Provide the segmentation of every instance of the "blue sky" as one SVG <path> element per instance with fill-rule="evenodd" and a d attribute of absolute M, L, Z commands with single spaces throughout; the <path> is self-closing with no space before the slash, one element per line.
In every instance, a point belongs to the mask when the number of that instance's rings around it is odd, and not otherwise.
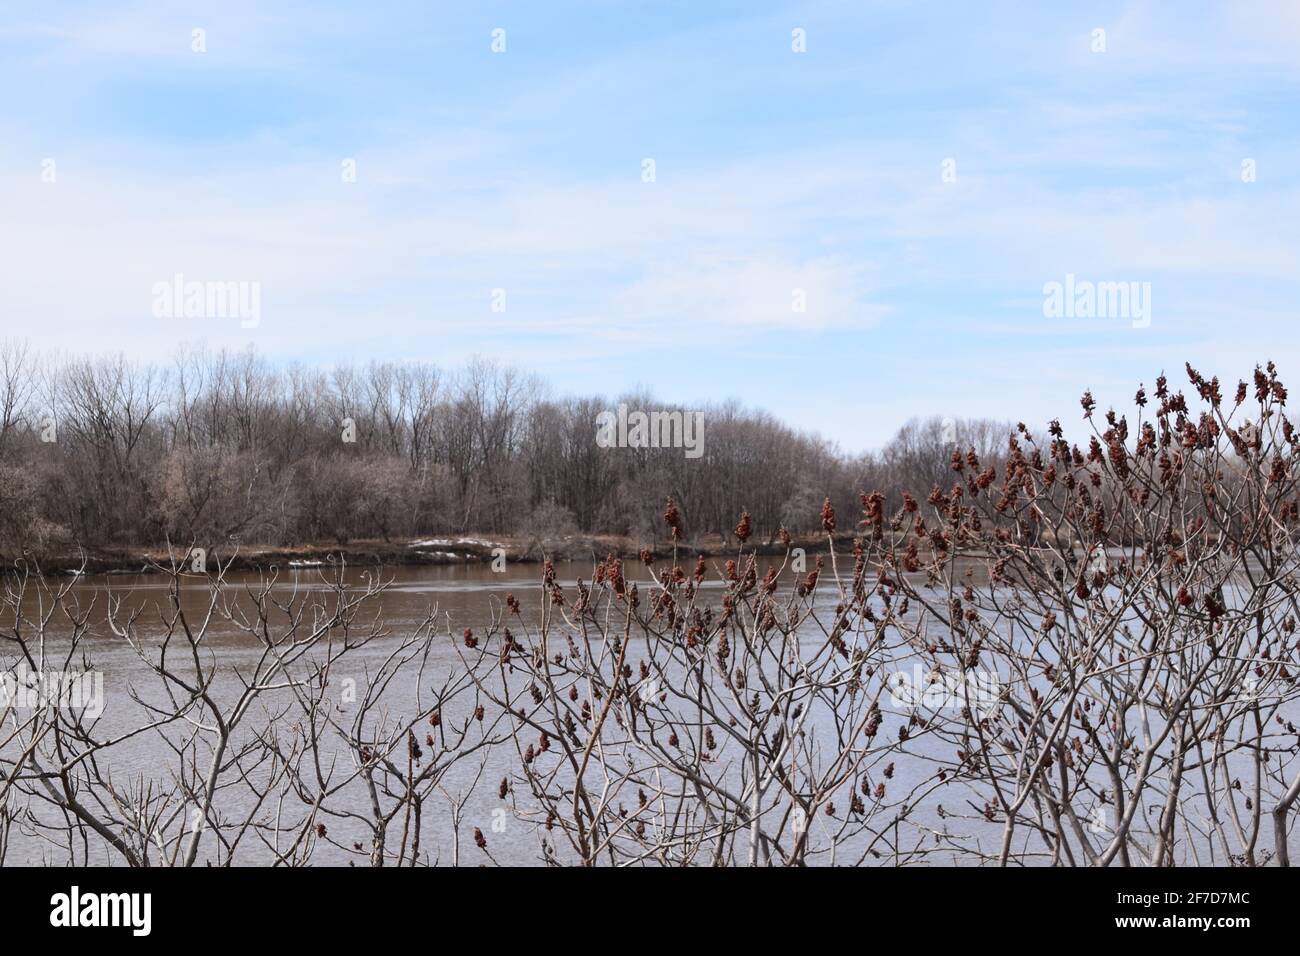
<path fill-rule="evenodd" d="M 688 403 L 734 396 L 856 450 L 880 445 L 910 415 L 985 415 L 1033 421 L 1074 415 L 1084 387 L 1111 404 L 1185 361 L 1232 381 L 1271 358 L 1287 373 L 1300 371 L 1300 3 L 805 3 L 78 3 L 8 2 L 0 26 L 0 274 L 6 294 L 0 336 L 28 337 L 47 350 L 120 351 L 144 359 L 167 359 L 181 343 L 247 347 L 280 360 L 423 359 L 454 366 L 477 354 L 535 370 L 560 393 L 617 393 L 644 385 L 665 400 Z M 150 313 L 152 285 L 180 273 L 190 280 L 260 282 L 263 318 L 249 330 L 234 319 L 159 319 Z M 1139 329 L 1123 318 L 1046 319 L 1042 286 L 1065 278 L 1151 283 L 1151 326 Z M 492 289 L 506 290 L 506 311 L 492 312 Z M 357 182 L 343 183 L 341 163 L 356 160 Z M 791 50 L 793 29 L 805 30 L 806 53 Z M 193 29 L 205 31 L 206 53 L 192 51 Z M 505 30 L 505 53 L 490 50 L 496 28 Z M 1256 181 L 1242 182 L 1244 159 L 1255 160 Z M 792 309 L 792 290 L 804 289 L 806 312 Z M 655 160 L 655 182 L 642 181 L 644 159 Z M 1094 29 L 1105 30 L 1105 52 L 1093 52 Z"/>

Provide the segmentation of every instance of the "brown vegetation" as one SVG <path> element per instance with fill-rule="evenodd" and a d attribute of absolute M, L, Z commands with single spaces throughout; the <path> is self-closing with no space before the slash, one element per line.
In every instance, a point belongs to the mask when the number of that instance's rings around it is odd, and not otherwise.
<path fill-rule="evenodd" d="M 602 560 L 591 579 L 565 583 L 547 561 L 536 612 L 509 594 L 479 630 L 431 616 L 399 637 L 368 611 L 384 585 L 349 588 L 336 578 L 315 594 L 264 587 L 238 600 L 218 578 L 202 616 L 184 613 L 176 576 L 162 644 L 123 605 L 110 603 L 112 630 L 151 670 L 166 694 L 139 698 L 145 734 L 163 735 L 176 759 L 162 771 L 114 772 L 114 753 L 126 742 L 55 706 L 6 715 L 0 745 L 0 824 L 20 822 L 79 862 L 105 841 L 125 863 L 238 862 L 250 843 L 284 863 L 306 863 L 327 849 L 373 864 L 496 861 L 503 853 L 544 863 L 639 864 L 975 863 L 1109 866 L 1290 863 L 1300 780 L 1297 530 L 1300 525 L 1300 440 L 1284 412 L 1286 391 L 1270 366 L 1228 397 L 1189 367 L 1193 402 L 1159 378 L 1152 395 L 1137 394 L 1138 420 L 1097 416 L 1090 394 L 1082 402 L 1092 435 L 1073 444 L 1055 422 L 1044 436 L 1019 427 L 997 467 L 972 447 L 953 453 L 944 481 L 899 497 L 865 490 L 850 513 L 826 499 L 808 510 L 827 535 L 828 557 L 803 564 L 793 549 L 766 566 L 754 557 L 756 512 L 733 514 L 734 557 L 711 563 L 680 545 L 669 559 Z M 10 583 L 2 635 L 28 662 L 88 653 L 86 615 L 67 591 L 27 577 Z M 211 693 L 220 671 L 208 632 L 213 620 L 232 624 L 257 653 L 232 699 Z M 339 706 L 336 685 L 349 656 L 380 648 L 353 705 Z M 674 540 L 687 518 L 675 500 L 646 508 Z M 835 546 L 834 531 L 856 528 L 851 553 Z"/>
<path fill-rule="evenodd" d="M 574 535 L 623 535 L 643 544 L 666 543 L 662 528 L 640 503 L 671 494 L 697 543 L 710 534 L 730 539 L 736 513 L 747 507 L 756 517 L 755 537 L 772 544 L 782 524 L 793 532 L 817 530 L 816 511 L 824 495 L 846 508 L 858 487 L 926 487 L 943 476 L 952 446 L 941 441 L 939 420 L 909 423 L 881 454 L 850 458 L 815 436 L 795 432 L 766 414 L 726 403 L 705 408 L 704 456 L 689 460 L 680 448 L 599 448 L 595 418 L 618 401 L 549 397 L 541 384 L 513 369 L 477 362 L 453 375 L 426 364 L 377 363 L 321 369 L 275 367 L 252 354 L 185 352 L 170 366 L 141 365 L 122 358 L 53 362 L 13 342 L 0 344 L 0 554 L 118 553 L 127 566 L 139 566 L 140 549 L 190 545 L 230 554 L 236 546 L 286 548 L 452 534 L 512 535 L 529 551 L 529 541 L 557 544 Z M 1008 428 L 964 421 L 958 432 L 990 460 L 999 454 Z M 623 399 L 640 408 L 662 408 L 644 394 Z"/>

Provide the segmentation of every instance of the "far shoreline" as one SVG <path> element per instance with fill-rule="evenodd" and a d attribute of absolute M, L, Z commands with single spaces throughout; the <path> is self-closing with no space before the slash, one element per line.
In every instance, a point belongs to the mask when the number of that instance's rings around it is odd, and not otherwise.
<path fill-rule="evenodd" d="M 458 566 L 488 563 L 503 557 L 508 564 L 539 564 L 545 560 L 562 561 L 587 560 L 600 561 L 612 555 L 623 560 L 639 560 L 643 549 L 650 551 L 656 561 L 671 560 L 675 551 L 671 542 L 642 543 L 623 535 L 572 535 L 549 541 L 483 534 L 468 534 L 395 541 L 372 540 L 294 545 L 255 545 L 230 543 L 204 550 L 208 573 L 217 569 L 247 571 L 324 569 L 340 565 L 358 567 L 391 566 Z M 165 574 L 174 565 L 179 569 L 189 564 L 190 547 L 173 545 L 168 547 L 97 547 L 40 555 L 4 555 L 1 574 L 37 569 L 49 576 L 81 574 L 88 575 Z M 701 540 L 677 543 L 676 550 L 678 561 L 734 556 L 742 546 L 714 535 Z M 802 548 L 807 555 L 826 554 L 829 546 L 825 535 L 792 535 L 791 548 Z M 783 556 L 788 549 L 778 538 L 769 542 L 745 543 L 744 551 L 762 556 Z M 834 543 L 852 546 L 854 534 L 836 534 Z"/>

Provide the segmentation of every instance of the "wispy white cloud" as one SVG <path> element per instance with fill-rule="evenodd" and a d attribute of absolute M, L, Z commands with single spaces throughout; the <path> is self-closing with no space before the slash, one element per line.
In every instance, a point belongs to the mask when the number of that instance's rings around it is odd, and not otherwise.
<path fill-rule="evenodd" d="M 616 389 L 637 380 L 678 399 L 735 394 L 856 448 L 878 443 L 910 412 L 1012 415 L 1070 407 L 1083 386 L 1134 380 L 1183 361 L 1292 359 L 1300 238 L 1291 226 L 1300 211 L 1300 136 L 1280 104 L 1294 96 L 1300 17 L 1288 3 L 1246 3 L 1196 19 L 1165 3 L 1116 4 L 1089 12 L 955 9 L 937 20 L 906 4 L 811 3 L 755 13 L 743 7 L 659 17 L 631 9 L 583 19 L 513 8 L 453 12 L 440 21 L 417 4 L 381 4 L 372 16 L 335 4 L 264 7 L 241 2 L 221 6 L 138 3 L 111 17 L 90 6 L 34 5 L 0 25 L 0 83 L 34 92 L 6 118 L 0 141 L 0 266 L 5 277 L 4 331 L 53 344 L 163 357 L 184 341 L 256 346 L 279 358 L 396 355 L 453 362 L 479 351 L 533 366 L 563 390 Z M 1150 330 L 1043 319 L 1040 287 L 1068 272 L 1097 280 L 1152 281 L 1155 312 Z M 262 282 L 262 324 L 153 318 L 149 290 L 177 272 L 194 279 Z M 490 26 L 509 24 L 510 53 L 494 59 L 486 47 Z M 846 370 L 870 370 L 870 400 L 846 393 Z M 209 29 L 206 61 L 188 53 L 191 26 Z M 789 52 L 790 26 L 808 26 L 809 54 Z M 802 381 L 797 396 L 770 389 L 794 368 Z M 1107 29 L 1107 53 L 1089 51 L 1091 27 Z M 358 183 L 341 182 L 343 159 L 357 160 Z M 57 161 L 57 183 L 41 182 L 41 160 Z M 1257 160 L 1258 181 L 1241 182 L 1240 162 Z M 655 159 L 656 181 L 642 182 L 642 159 Z M 956 181 L 940 178 L 943 159 L 955 160 Z M 496 288 L 506 290 L 506 311 L 490 309 Z M 747 361 L 726 362 L 740 344 Z"/>

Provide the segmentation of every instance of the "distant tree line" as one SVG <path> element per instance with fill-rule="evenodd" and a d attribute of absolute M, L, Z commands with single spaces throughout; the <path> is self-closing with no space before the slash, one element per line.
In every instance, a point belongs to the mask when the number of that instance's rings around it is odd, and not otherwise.
<path fill-rule="evenodd" d="M 860 491 L 950 484 L 953 436 L 991 462 L 1005 451 L 1009 425 L 985 421 L 912 420 L 880 452 L 850 456 L 826 440 L 731 401 L 690 409 L 665 404 L 644 393 L 613 397 L 557 397 L 541 380 L 518 369 L 478 360 L 452 371 L 417 361 L 282 367 L 250 351 L 182 350 L 171 363 L 141 364 L 123 356 L 52 358 L 19 341 L 0 342 L 0 552 L 157 545 L 165 541 L 287 545 L 477 532 L 504 535 L 626 534 L 650 541 L 664 534 L 643 503 L 672 496 L 683 516 L 688 536 L 729 535 L 742 508 L 756 515 L 758 538 L 771 541 L 782 526 L 793 533 L 816 530 L 824 497 L 847 509 Z M 690 459 L 681 448 L 599 447 L 596 418 L 622 402 L 634 409 L 704 412 L 703 455 Z"/>

